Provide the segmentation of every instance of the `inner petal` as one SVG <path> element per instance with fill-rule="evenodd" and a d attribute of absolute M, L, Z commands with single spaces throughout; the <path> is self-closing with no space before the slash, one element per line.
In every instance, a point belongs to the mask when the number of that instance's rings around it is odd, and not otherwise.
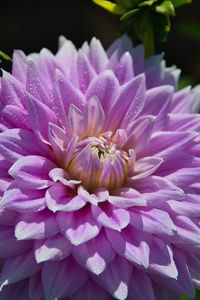
<path fill-rule="evenodd" d="M 67 171 L 71 178 L 82 181 L 82 183 L 88 190 L 92 190 L 96 188 L 101 187 L 106 188 L 110 190 L 117 188 L 123 185 L 128 175 L 130 162 L 130 155 L 122 149 L 121 145 L 122 141 L 121 135 L 118 144 L 118 140 L 115 133 L 113 136 L 112 132 L 107 132 L 97 137 L 91 137 L 80 141 L 77 145 L 77 147 L 67 169 Z"/>

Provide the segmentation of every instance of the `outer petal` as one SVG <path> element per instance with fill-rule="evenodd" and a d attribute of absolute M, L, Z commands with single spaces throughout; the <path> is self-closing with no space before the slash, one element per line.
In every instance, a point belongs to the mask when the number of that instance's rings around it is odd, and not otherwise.
<path fill-rule="evenodd" d="M 63 297 L 67 297 L 75 292 L 86 282 L 87 278 L 87 273 L 80 267 L 75 263 L 71 257 L 69 257 L 63 261 L 47 262 L 43 263 L 42 270 L 42 279 L 44 290 L 46 300 L 50 300 L 59 299 Z"/>
<path fill-rule="evenodd" d="M 113 129 L 113 130 L 117 128 L 125 128 L 129 125 L 130 121 L 133 121 L 139 114 L 142 110 L 144 105 L 145 80 L 145 76 L 141 75 L 134 78 L 121 87 L 120 94 L 119 98 L 114 106 L 111 110 L 106 121 L 106 128 Z M 126 99 L 126 101 L 123 100 Z"/>
<path fill-rule="evenodd" d="M 56 223 L 55 216 L 50 214 L 46 211 L 37 213 L 21 215 L 20 219 L 17 223 L 15 229 L 15 235 L 18 240 L 40 239 L 47 238 L 53 236 L 59 232 L 59 229 Z"/>
<path fill-rule="evenodd" d="M 33 275 L 38 272 L 39 272 L 40 268 L 40 267 L 36 262 L 35 260 L 32 252 L 27 253 L 29 254 L 25 254 L 15 257 L 16 258 L 7 259 L 4 264 L 1 272 L 0 281 L 0 286 L 1 288 L 5 285 L 21 281 L 22 280 Z"/>
<path fill-rule="evenodd" d="M 111 296 L 100 286 L 94 283 L 93 280 L 90 279 L 90 280 L 74 294 L 70 297 L 70 300 L 80 300 L 84 299 L 85 300 L 89 300 L 93 299 L 94 296 L 95 298 L 95 300 L 111 300 Z"/>
<path fill-rule="evenodd" d="M 95 218 L 99 224 L 103 225 L 105 227 L 111 228 L 115 230 L 120 231 L 128 225 L 130 220 L 129 213 L 129 212 L 124 209 L 115 207 L 113 207 L 109 204 L 105 204 L 105 208 L 103 209 L 99 206 L 92 206 L 92 213 Z"/>
<path fill-rule="evenodd" d="M 34 244 L 35 260 L 36 258 L 37 263 L 40 263 L 45 261 L 58 260 L 62 260 L 68 256 L 69 256 L 70 252 L 70 245 L 68 241 L 62 236 L 59 234 L 51 238 L 44 240 L 36 240 Z"/>
<path fill-rule="evenodd" d="M 87 91 L 86 94 L 86 98 L 89 99 L 95 96 L 98 98 L 105 112 L 108 113 L 114 105 L 116 102 L 119 95 L 119 85 L 117 80 L 112 71 L 108 70 L 106 70 L 96 77 L 93 80 L 89 86 Z"/>
<path fill-rule="evenodd" d="M 129 227 L 125 229 L 120 233 L 116 231 L 108 229 L 106 229 L 106 233 L 109 241 L 114 250 L 121 256 L 126 258 L 129 261 L 136 265 L 146 269 L 149 265 L 149 254 L 150 250 L 149 247 L 149 243 L 151 240 L 150 236 L 146 234 L 143 232 L 137 231 L 129 226 Z"/>
<path fill-rule="evenodd" d="M 48 125 L 50 122 L 56 124 L 57 120 L 55 115 L 53 111 L 46 105 L 44 103 L 40 102 L 33 97 L 27 93 L 26 98 L 27 102 L 28 116 L 30 123 L 32 129 L 38 138 L 43 142 L 47 144 L 49 144 L 48 135 Z"/>
<path fill-rule="evenodd" d="M 42 210 L 46 207 L 45 202 L 44 196 L 44 192 L 43 192 L 36 190 L 30 190 L 15 188 L 11 188 L 6 191 L 0 201 L 1 206 L 8 209 L 14 210 L 18 212 L 28 212 L 28 213 L 32 212 L 36 212 Z"/>
<path fill-rule="evenodd" d="M 93 277 L 96 282 L 104 286 L 104 287 L 114 298 L 124 300 L 126 299 L 128 295 L 128 291 L 129 281 L 131 276 L 132 270 L 130 263 L 125 260 L 125 259 L 121 258 L 117 255 L 116 257 L 109 265 L 104 272 L 97 276 Z"/>
<path fill-rule="evenodd" d="M 49 153 L 50 153 L 49 149 L 38 140 L 33 133 L 25 129 L 10 129 L 0 133 L 0 154 L 4 156 L 9 162 L 14 162 L 21 157 L 31 155 L 42 155 L 46 157 L 49 157 Z"/>
<path fill-rule="evenodd" d="M 106 237 L 104 232 L 101 232 L 97 237 L 81 245 L 73 247 L 73 255 L 76 260 L 80 264 L 85 268 L 85 267 L 91 272 L 97 275 L 101 274 L 106 268 L 109 262 L 114 258 L 115 254 L 110 245 Z"/>
<path fill-rule="evenodd" d="M 58 212 L 57 217 L 57 221 L 59 225 L 61 231 L 64 236 L 69 240 L 71 244 L 76 246 L 86 242 L 98 235 L 100 231 L 101 226 L 96 222 L 91 213 L 91 209 L 87 207 L 77 212 L 72 213 L 68 213 Z"/>
<path fill-rule="evenodd" d="M 14 178 L 18 180 L 19 184 L 19 187 L 22 187 L 36 189 L 42 189 L 47 188 L 50 184 L 50 182 L 48 176 L 49 171 L 55 167 L 55 165 L 49 160 L 45 158 L 40 156 L 36 156 L 32 155 L 32 156 L 23 157 L 16 161 L 9 170 L 9 174 Z"/>
<path fill-rule="evenodd" d="M 141 271 L 135 268 L 134 267 L 130 282 L 129 289 L 128 300 L 142 300 L 146 299 L 151 300 L 156 300 L 153 289 L 151 280 L 149 277 L 145 272 L 141 272 Z M 164 300 L 161 298 L 157 300 Z"/>

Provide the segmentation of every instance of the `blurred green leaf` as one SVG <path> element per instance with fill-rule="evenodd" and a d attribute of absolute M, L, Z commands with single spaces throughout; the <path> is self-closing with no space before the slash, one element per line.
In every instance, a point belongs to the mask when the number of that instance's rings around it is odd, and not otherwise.
<path fill-rule="evenodd" d="M 172 1 L 168 0 L 164 0 L 161 4 L 156 6 L 156 12 L 166 15 L 171 16 L 175 16 L 175 11 Z"/>
<path fill-rule="evenodd" d="M 8 61 L 12 61 L 12 58 L 6 54 L 2 51 L 0 51 L 0 58 L 1 58 Z M 0 59 L 0 61 L 1 61 L 1 60 Z"/>
<path fill-rule="evenodd" d="M 131 10 L 123 15 L 122 15 L 120 19 L 121 21 L 125 21 L 129 19 L 133 16 L 139 13 L 139 9 L 133 9 Z"/>
<path fill-rule="evenodd" d="M 198 291 L 197 290 L 195 299 L 191 299 L 185 296 L 183 296 L 182 295 L 181 300 L 200 300 L 200 291 Z"/>
<path fill-rule="evenodd" d="M 178 32 L 184 36 L 187 37 L 191 38 L 197 42 L 200 43 L 200 24 L 199 24 L 195 22 L 189 21 L 190 22 L 180 23 L 177 26 L 177 28 Z"/>
<path fill-rule="evenodd" d="M 178 7 L 188 4 L 192 3 L 192 0 L 171 0 L 173 3 L 174 7 Z"/>
<path fill-rule="evenodd" d="M 115 3 L 105 0 L 93 0 L 94 3 L 100 6 L 110 12 L 114 14 L 121 15 L 125 13 L 125 9 L 121 6 Z"/>
<path fill-rule="evenodd" d="M 153 55 L 154 43 L 156 39 L 163 42 L 167 40 L 167 35 L 171 28 L 170 17 L 175 16 L 175 8 L 189 3 L 193 0 L 114 0 L 110 1 L 106 0 L 91 0 L 108 11 L 112 13 L 120 15 L 120 21 L 122 22 L 121 31 L 122 33 L 126 33 L 132 38 L 134 42 L 139 40 L 138 38 L 144 43 L 146 56 Z"/>

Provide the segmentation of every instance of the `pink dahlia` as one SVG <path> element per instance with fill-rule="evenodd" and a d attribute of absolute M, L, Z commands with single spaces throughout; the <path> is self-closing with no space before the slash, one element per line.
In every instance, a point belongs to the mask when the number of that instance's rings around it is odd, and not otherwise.
<path fill-rule="evenodd" d="M 12 75 L 4 71 L 0 83 L 0 242 L 0 300 L 53 300 L 57 299 L 88 300 L 128 299 L 133 300 L 177 300 L 182 293 L 194 298 L 195 287 L 200 288 L 200 141 L 198 133 L 200 129 L 199 102 L 197 91 L 187 88 L 177 92 L 176 88 L 179 72 L 176 68 L 167 68 L 160 54 L 144 61 L 143 46 L 133 48 L 127 37 L 121 37 L 105 52 L 99 41 L 94 38 L 89 45 L 85 43 L 78 51 L 69 40 L 61 37 L 59 51 L 55 56 L 44 48 L 39 54 L 32 54 L 26 57 L 22 51 L 14 51 Z"/>

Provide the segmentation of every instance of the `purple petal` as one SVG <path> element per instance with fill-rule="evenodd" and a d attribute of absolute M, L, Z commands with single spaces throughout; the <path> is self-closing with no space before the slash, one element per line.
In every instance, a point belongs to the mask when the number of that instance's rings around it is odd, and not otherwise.
<path fill-rule="evenodd" d="M 78 89 L 85 93 L 90 83 L 94 77 L 95 77 L 96 73 L 86 56 L 80 51 L 77 55 L 74 63 L 72 66 L 70 76 L 70 80 L 74 83 L 75 83 Z"/>
<path fill-rule="evenodd" d="M 114 195 L 110 195 L 108 199 L 108 201 L 113 205 L 122 208 L 126 208 L 136 206 L 144 206 L 146 205 L 146 201 L 144 197 L 143 199 L 143 196 L 135 190 L 131 188 L 119 188 L 121 189 L 117 189 L 114 191 Z"/>
<path fill-rule="evenodd" d="M 91 213 L 90 208 L 86 207 L 79 211 L 71 213 L 67 213 L 59 212 L 57 214 L 57 221 L 59 225 L 61 231 L 64 236 L 69 240 L 71 244 L 76 246 L 86 242 L 92 239 L 99 234 L 101 226 L 96 223 Z"/>
<path fill-rule="evenodd" d="M 145 157 L 136 161 L 134 168 L 134 174 L 132 178 L 135 180 L 141 179 L 153 174 L 159 167 L 164 161 L 162 158 L 156 157 Z"/>
<path fill-rule="evenodd" d="M 55 183 L 47 190 L 45 198 L 47 207 L 52 211 L 54 212 L 59 211 L 67 212 L 76 211 L 82 208 L 86 203 L 79 195 L 75 195 L 73 194 L 73 190 L 60 183 Z"/>
<path fill-rule="evenodd" d="M 12 74 L 13 76 L 24 84 L 26 84 L 26 80 L 27 66 L 27 58 L 23 51 L 17 50 L 15 50 L 13 54 L 12 72 Z"/>
<path fill-rule="evenodd" d="M 40 239 L 51 237 L 58 233 L 59 231 L 55 218 L 55 216 L 50 214 L 51 213 L 44 211 L 46 212 L 33 213 L 21 215 L 20 219 L 17 223 L 15 227 L 15 235 L 18 240 Z"/>
<path fill-rule="evenodd" d="M 133 121 L 139 114 L 143 108 L 144 102 L 145 83 L 145 79 L 144 75 L 140 75 L 140 76 L 134 78 L 130 81 L 122 86 L 120 91 L 120 95 L 116 103 L 112 109 L 111 110 L 106 121 L 106 127 L 110 129 L 115 129 L 120 127 L 125 128 L 129 125 L 130 121 Z M 126 99 L 126 101 L 123 100 Z"/>
<path fill-rule="evenodd" d="M 130 124 L 127 129 L 127 133 L 128 137 L 127 141 L 124 146 L 127 149 L 134 148 L 134 149 L 136 153 L 140 153 L 141 149 L 142 151 L 148 143 L 152 133 L 154 125 L 155 119 L 155 117 L 151 116 L 143 116 L 145 117 L 140 117 Z"/>
<path fill-rule="evenodd" d="M 158 209 L 154 208 L 153 209 L 145 211 L 140 210 L 136 211 L 132 210 L 130 213 L 130 222 L 132 226 L 140 230 L 151 233 L 160 235 L 174 235 L 176 230 L 176 228 L 168 213 Z"/>
<path fill-rule="evenodd" d="M 24 280 L 19 283 L 8 285 L 4 286 L 4 287 L 0 294 L 0 300 L 15 300 L 24 299 L 28 299 L 28 280 Z M 37 300 L 39 300 L 38 298 Z"/>
<path fill-rule="evenodd" d="M 102 273 L 106 268 L 109 262 L 113 260 L 115 254 L 110 245 L 103 231 L 97 237 L 81 245 L 73 247 L 73 256 L 77 262 L 85 268 L 85 267 L 91 272 L 94 274 L 98 275 Z"/>
<path fill-rule="evenodd" d="M 108 70 L 104 71 L 100 75 L 96 76 L 90 84 L 86 93 L 86 99 L 89 99 L 95 96 L 96 97 L 98 98 L 106 114 L 107 113 L 108 113 L 116 102 L 119 95 L 119 84 L 117 80 L 112 71 Z"/>
<path fill-rule="evenodd" d="M 104 286 L 104 287 L 113 297 L 117 299 L 124 300 L 126 299 L 128 295 L 128 291 L 129 281 L 131 276 L 132 270 L 131 266 L 125 259 L 121 258 L 117 255 L 116 257 L 109 265 L 105 270 L 105 271 L 97 276 L 93 277 L 96 282 L 99 283 Z"/>
<path fill-rule="evenodd" d="M 129 216 L 129 212 L 126 210 L 121 208 L 113 207 L 112 205 L 108 204 L 104 204 L 104 208 L 101 204 L 101 209 L 100 206 L 97 206 L 93 205 L 92 208 L 92 213 L 97 222 L 105 227 L 113 229 L 119 231 L 124 228 L 128 225 L 130 220 Z"/>
<path fill-rule="evenodd" d="M 149 262 L 149 270 L 156 274 L 163 275 L 170 278 L 177 279 L 178 275 L 178 271 L 173 257 L 173 252 L 171 247 L 167 242 L 160 239 L 156 237 L 153 237 L 153 243 L 151 244 Z"/>
<path fill-rule="evenodd" d="M 8 161 L 13 162 L 22 157 L 35 154 L 38 155 L 43 155 L 47 157 L 49 157 L 50 152 L 48 148 L 39 141 L 34 135 L 34 134 L 27 130 L 23 129 L 10 129 L 0 133 L 0 154 L 2 154 Z"/>
<path fill-rule="evenodd" d="M 67 297 L 76 291 L 86 282 L 87 278 L 87 273 L 73 261 L 71 257 L 62 261 L 48 262 L 44 262 L 42 268 L 42 279 L 44 290 L 45 295 L 45 299 L 52 300 L 59 299 L 65 297 Z"/>
<path fill-rule="evenodd" d="M 90 62 L 97 73 L 99 73 L 103 71 L 108 63 L 108 58 L 106 53 L 102 46 L 100 41 L 97 39 L 93 37 L 90 45 L 90 49 L 88 55 L 88 59 L 89 57 Z"/>
<path fill-rule="evenodd" d="M 149 244 L 150 240 L 151 242 L 150 236 L 143 232 L 137 231 L 131 226 L 129 226 L 120 233 L 114 230 L 106 229 L 106 231 L 107 237 L 112 247 L 120 256 L 124 257 L 129 261 L 136 265 L 141 267 L 147 269 L 149 265 L 149 251 L 150 253 Z"/>
<path fill-rule="evenodd" d="M 8 128 L 28 128 L 29 126 L 28 122 L 27 113 L 25 110 L 20 107 L 12 105 L 6 105 L 6 106 L 2 108 L 0 112 L 1 114 L 1 123 L 5 125 Z"/>
<path fill-rule="evenodd" d="M 83 300 L 81 299 L 87 300 L 91 300 L 94 296 L 95 294 L 95 300 L 109 300 L 111 299 L 109 294 L 103 289 L 99 285 L 95 284 L 93 280 L 90 279 L 90 280 L 74 294 L 70 297 L 70 300 Z"/>
<path fill-rule="evenodd" d="M 144 272 L 142 272 L 139 270 L 135 268 L 134 267 L 130 282 L 129 289 L 129 294 L 127 299 L 130 300 L 142 300 L 146 299 L 151 300 L 156 300 L 153 289 L 151 280 L 148 275 Z M 163 298 L 160 298 L 160 300 L 162 299 L 163 300 Z M 145 285 L 145 289 L 144 287 Z"/>
<path fill-rule="evenodd" d="M 32 300 L 42 300 L 44 296 L 44 293 L 41 281 L 41 277 L 40 274 L 37 274 L 33 276 L 32 275 L 29 281 L 29 296 L 31 299 Z"/>
<path fill-rule="evenodd" d="M 55 165 L 49 160 L 43 157 L 39 156 L 30 155 L 30 156 L 23 157 L 17 160 L 12 166 L 9 170 L 9 174 L 19 182 L 19 186 L 23 188 L 39 189 L 43 189 L 49 186 L 50 182 L 48 176 L 49 171 L 55 167 Z"/>
<path fill-rule="evenodd" d="M 15 188 L 9 188 L 4 194 L 1 200 L 0 201 L 2 207 L 13 210 L 19 212 L 25 213 L 36 212 L 42 210 L 46 207 L 45 202 L 44 192 L 36 190 L 30 190 Z"/>
<path fill-rule="evenodd" d="M 41 80 L 41 79 L 38 73 L 38 69 L 41 70 L 34 61 L 30 60 L 29 59 L 27 69 L 27 73 L 26 90 L 28 95 L 32 95 L 30 97 L 42 102 L 48 106 L 49 106 L 50 102 L 49 96 L 47 92 L 48 90 L 47 86 L 44 84 L 44 80 Z"/>
<path fill-rule="evenodd" d="M 19 107 L 23 107 L 25 91 L 24 90 L 24 86 L 16 79 L 10 74 L 4 71 L 3 76 L 1 79 L 1 90 L 2 88 L 1 103 L 3 105 L 15 105 Z"/>
<path fill-rule="evenodd" d="M 37 240 L 34 242 L 34 246 L 35 258 L 38 264 L 39 263 L 46 261 L 62 260 L 70 255 L 70 247 L 71 247 L 69 243 L 62 235 L 59 234 L 51 238 L 44 240 Z"/>
<path fill-rule="evenodd" d="M 55 115 L 53 111 L 47 106 L 41 102 L 40 102 L 31 96 L 32 95 L 27 94 L 26 97 L 27 102 L 28 116 L 32 129 L 38 138 L 43 142 L 49 144 L 48 133 L 48 125 L 50 122 L 56 124 L 57 120 Z"/>
<path fill-rule="evenodd" d="M 31 247 L 33 246 L 31 241 L 17 241 L 14 235 L 13 231 L 14 230 L 7 227 L 5 227 L 5 230 L 2 226 L 1 228 L 0 241 L 0 257 L 5 259 L 18 256 L 19 255 L 26 253 L 33 248 Z"/>
<path fill-rule="evenodd" d="M 76 55 L 77 51 L 74 45 L 71 41 L 66 39 L 65 37 L 61 36 L 59 39 L 59 50 L 56 55 L 56 61 L 59 63 L 60 67 L 64 73 L 68 76 L 70 72 L 71 66 L 73 65 Z"/>
<path fill-rule="evenodd" d="M 32 252 L 29 252 L 31 253 L 21 255 L 10 259 L 7 259 L 4 264 L 1 272 L 0 281 L 0 286 L 1 288 L 6 285 L 9 284 L 21 281 L 22 280 L 33 275 L 38 272 L 39 272 L 40 268 L 40 267 L 36 262 L 35 260 Z"/>

